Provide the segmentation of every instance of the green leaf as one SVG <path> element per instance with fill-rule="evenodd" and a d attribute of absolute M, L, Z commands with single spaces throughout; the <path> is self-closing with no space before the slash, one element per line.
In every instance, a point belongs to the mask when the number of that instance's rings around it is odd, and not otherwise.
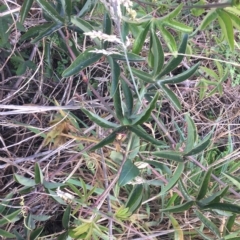
<path fill-rule="evenodd" d="M 227 12 L 221 9 L 217 9 L 218 19 L 220 26 L 222 30 L 223 34 L 228 42 L 229 45 L 232 51 L 234 50 L 234 35 L 232 22 L 230 17 Z"/>
<path fill-rule="evenodd" d="M 240 179 L 236 177 L 231 175 L 232 174 L 224 173 L 223 174 L 236 186 L 237 186 L 238 189 L 240 189 Z"/>
<path fill-rule="evenodd" d="M 50 219 L 52 217 L 48 215 L 36 215 L 30 214 L 32 215 L 32 219 L 37 220 L 35 221 L 40 221 L 44 222 Z"/>
<path fill-rule="evenodd" d="M 63 0 L 65 1 L 65 12 L 68 18 L 68 21 L 70 21 L 72 12 L 72 1 L 67 0 Z"/>
<path fill-rule="evenodd" d="M 174 229 L 174 239 L 177 240 L 184 240 L 184 235 L 182 230 L 176 219 L 171 215 L 169 215 L 169 218 L 171 222 Z"/>
<path fill-rule="evenodd" d="M 137 115 L 133 122 L 132 121 L 132 125 L 140 125 L 146 122 L 149 118 L 153 109 L 154 109 L 157 101 L 159 97 L 159 93 L 157 92 L 151 102 L 147 107 L 141 114 Z"/>
<path fill-rule="evenodd" d="M 57 23 L 64 23 L 64 20 L 60 15 L 52 6 L 52 5 L 44 0 L 36 0 L 40 6 L 48 16 L 52 19 Z"/>
<path fill-rule="evenodd" d="M 232 204 L 226 203 L 210 203 L 212 204 L 208 204 L 200 208 L 203 209 L 218 209 L 216 210 L 226 211 L 239 214 L 240 212 L 240 206 Z"/>
<path fill-rule="evenodd" d="M 128 129 L 133 132 L 138 136 L 141 138 L 142 138 L 148 142 L 149 142 L 156 145 L 161 145 L 165 146 L 166 144 L 162 141 L 160 141 L 154 138 L 143 130 L 143 129 L 138 126 L 127 126 Z"/>
<path fill-rule="evenodd" d="M 113 97 L 116 92 L 119 85 L 118 86 L 119 82 L 120 72 L 120 68 L 117 62 L 115 62 L 109 55 L 107 58 L 110 65 L 111 71 L 112 80 L 111 83 L 110 96 Z"/>
<path fill-rule="evenodd" d="M 200 186 L 198 192 L 196 199 L 199 200 L 203 199 L 204 198 L 206 194 L 208 189 L 208 185 L 210 181 L 212 170 L 212 168 L 209 168 L 207 172 L 206 171 Z"/>
<path fill-rule="evenodd" d="M 98 61 L 102 56 L 102 54 L 98 54 L 90 51 L 94 50 L 94 48 L 89 48 L 84 52 L 79 55 L 74 61 L 62 74 L 63 77 L 68 77 L 78 73 L 85 68 L 90 65 Z"/>
<path fill-rule="evenodd" d="M 126 127 L 124 126 L 120 126 L 122 127 L 119 127 L 115 130 L 108 136 L 105 138 L 100 142 L 91 148 L 90 151 L 93 151 L 104 146 L 113 142 L 116 138 L 117 133 L 118 133 L 126 129 Z"/>
<path fill-rule="evenodd" d="M 165 28 L 161 25 L 158 24 L 158 27 L 161 32 L 161 34 L 169 49 L 173 54 L 175 58 L 177 55 L 177 45 L 175 39 L 171 33 Z"/>
<path fill-rule="evenodd" d="M 240 30 L 240 18 L 234 14 L 227 11 L 227 13 L 231 19 L 233 26 L 239 30 Z"/>
<path fill-rule="evenodd" d="M 14 177 L 17 182 L 24 186 L 31 187 L 36 185 L 35 181 L 33 179 L 27 178 L 17 174 L 14 174 Z"/>
<path fill-rule="evenodd" d="M 178 186 L 182 194 L 185 199 L 185 200 L 190 201 L 192 201 L 192 199 L 184 185 L 181 179 L 179 179 L 178 184 Z"/>
<path fill-rule="evenodd" d="M 188 152 L 192 150 L 194 146 L 195 142 L 197 142 L 197 130 L 193 120 L 191 118 L 189 113 L 188 112 L 185 116 L 185 117 L 187 124 L 187 135 L 185 151 Z"/>
<path fill-rule="evenodd" d="M 211 221 L 206 218 L 200 211 L 196 210 L 195 213 L 197 216 L 205 226 L 211 230 L 218 238 L 219 240 L 221 237 L 219 230 L 215 224 Z"/>
<path fill-rule="evenodd" d="M 187 202 L 183 204 L 172 207 L 167 208 L 165 209 L 161 209 L 160 212 L 166 212 L 173 213 L 177 213 L 186 211 L 190 209 L 194 203 L 194 201 L 190 201 L 188 202 Z"/>
<path fill-rule="evenodd" d="M 124 116 L 123 113 L 122 100 L 120 94 L 121 94 L 119 89 L 119 85 L 118 88 L 117 88 L 115 93 L 113 97 L 114 108 L 116 113 L 117 118 L 120 122 L 122 125 L 123 123 Z"/>
<path fill-rule="evenodd" d="M 168 88 L 164 85 L 160 84 L 162 90 L 163 90 L 167 97 L 172 103 L 175 108 L 180 111 L 181 109 L 181 104 L 179 100 L 175 94 Z"/>
<path fill-rule="evenodd" d="M 125 99 L 126 106 L 127 110 L 127 115 L 129 118 L 132 114 L 133 106 L 133 96 L 131 90 L 127 84 L 124 80 L 121 80 L 121 84 Z"/>
<path fill-rule="evenodd" d="M 33 240 L 38 239 L 38 238 L 42 232 L 44 228 L 43 227 L 39 227 L 41 228 L 38 228 L 32 231 L 30 235 L 30 240 Z"/>
<path fill-rule="evenodd" d="M 35 43 L 36 43 L 41 40 L 45 37 L 50 35 L 54 32 L 61 28 L 62 26 L 62 24 L 56 23 L 52 23 L 50 26 L 45 28 L 41 31 L 39 33 L 37 37 L 30 42 L 34 44 Z"/>
<path fill-rule="evenodd" d="M 95 5 L 97 1 L 98 0 L 88 0 L 83 2 L 85 2 L 85 3 L 83 7 L 81 9 L 77 16 L 80 17 L 86 16 L 85 15 L 85 14 L 91 11 Z M 68 1 L 70 0 L 66 0 Z"/>
<path fill-rule="evenodd" d="M 24 1 L 21 8 L 20 13 L 20 20 L 21 18 L 20 22 L 23 23 L 28 14 L 30 9 L 32 5 L 34 0 L 24 0 Z"/>
<path fill-rule="evenodd" d="M 145 58 L 142 57 L 133 53 L 128 52 L 127 55 L 128 61 L 131 62 L 141 62 L 145 61 Z M 111 54 L 110 56 L 115 60 L 126 61 L 126 59 L 125 54 L 120 52 L 119 54 Z"/>
<path fill-rule="evenodd" d="M 204 18 L 201 23 L 200 28 L 199 26 L 200 30 L 204 30 L 205 29 L 217 18 L 217 14 L 215 9 L 211 10 L 210 10 Z"/>
<path fill-rule="evenodd" d="M 40 167 L 38 163 L 35 163 L 34 171 L 35 173 L 35 183 L 38 184 L 43 184 L 43 177 L 44 179 L 43 174 Z"/>
<path fill-rule="evenodd" d="M 63 215 L 62 222 L 62 226 L 65 228 L 63 229 L 68 229 L 69 225 L 70 217 L 71 210 L 71 206 L 69 205 L 68 205 L 65 210 Z"/>
<path fill-rule="evenodd" d="M 170 78 L 162 79 L 158 81 L 158 84 L 173 84 L 180 83 L 186 80 L 192 76 L 196 71 L 197 70 L 199 65 L 200 65 L 200 62 L 199 62 L 187 70 L 182 73 L 177 75 Z"/>
<path fill-rule="evenodd" d="M 131 68 L 132 71 L 134 75 L 135 75 L 140 79 L 146 82 L 147 83 L 155 83 L 155 81 L 153 81 L 153 78 L 151 74 L 150 76 L 150 74 L 139 70 L 134 68 Z"/>
<path fill-rule="evenodd" d="M 161 150 L 163 151 L 152 152 L 153 155 L 158 157 L 166 159 L 175 161 L 179 162 L 183 162 L 183 160 L 184 162 L 183 157 L 181 152 L 171 151 L 165 150 Z"/>
<path fill-rule="evenodd" d="M 142 202 L 143 196 L 143 185 L 141 184 L 137 184 L 139 185 L 135 185 L 132 190 L 130 194 L 126 203 L 126 208 L 130 209 L 129 210 L 129 212 L 133 213 L 138 209 Z"/>
<path fill-rule="evenodd" d="M 138 35 L 133 44 L 132 48 L 132 52 L 135 54 L 139 54 L 142 49 L 142 47 L 146 38 L 147 34 L 149 30 L 150 24 L 150 22 L 149 22 L 142 31 L 140 31 Z"/>
<path fill-rule="evenodd" d="M 64 185 L 63 183 L 56 183 L 43 180 L 43 186 L 48 189 L 55 189 Z"/>
<path fill-rule="evenodd" d="M 127 159 L 123 166 L 122 170 L 120 174 L 118 182 L 120 187 L 124 186 L 125 185 L 132 180 L 137 176 L 139 175 L 139 169 L 134 165 L 130 159 Z"/>
<path fill-rule="evenodd" d="M 178 166 L 175 171 L 172 178 L 168 181 L 168 184 L 164 187 L 162 189 L 160 195 L 161 193 L 161 195 L 166 193 L 166 192 L 170 190 L 175 186 L 182 174 L 184 170 L 184 163 L 179 163 Z"/>
<path fill-rule="evenodd" d="M 160 73 L 162 69 L 164 62 L 164 54 L 161 43 L 154 29 L 151 29 L 152 46 L 152 50 L 154 59 L 153 74 L 154 77 L 157 77 Z"/>
<path fill-rule="evenodd" d="M 179 22 L 172 19 L 167 19 L 169 20 L 165 20 L 163 24 L 168 26 L 174 29 L 184 33 L 191 33 L 193 30 L 193 28 L 188 26 L 184 24 Z"/>
<path fill-rule="evenodd" d="M 112 25 L 111 18 L 110 18 L 108 13 L 106 13 L 104 14 L 103 23 L 103 33 L 110 35 L 111 33 Z M 108 41 L 104 41 L 103 43 L 102 41 L 102 45 L 103 49 L 106 49 L 108 46 Z"/>
<path fill-rule="evenodd" d="M 232 228 L 234 225 L 236 217 L 236 214 L 234 214 L 228 218 L 226 225 L 226 229 L 225 229 L 227 233 L 227 234 L 231 232 L 232 230 Z"/>
<path fill-rule="evenodd" d="M 12 223 L 19 220 L 19 218 L 17 216 L 20 214 L 21 210 L 20 208 L 19 210 L 17 210 L 8 215 L 6 215 L 2 218 L 0 220 L 0 226 L 2 226 L 9 223 Z"/>
<path fill-rule="evenodd" d="M 225 188 L 220 191 L 215 193 L 210 196 L 199 201 L 199 204 L 201 207 L 208 204 L 212 203 L 216 203 L 220 201 L 223 196 L 224 198 L 224 196 L 227 192 L 229 187 L 227 185 Z"/>
<path fill-rule="evenodd" d="M 160 78 L 165 75 L 169 73 L 177 67 L 181 62 L 184 56 L 182 55 L 177 55 L 177 57 L 172 57 L 169 61 L 165 66 L 164 68 L 158 77 L 159 78 Z M 187 46 L 188 36 L 187 34 L 184 34 L 182 41 L 180 44 L 178 51 L 179 54 L 185 54 Z"/>
<path fill-rule="evenodd" d="M 189 156 L 197 154 L 201 152 L 206 148 L 207 148 L 210 143 L 212 134 L 208 134 L 210 135 L 206 136 L 204 140 L 202 141 L 190 151 L 185 153 L 184 152 L 184 156 Z"/>
<path fill-rule="evenodd" d="M 179 4 L 177 8 L 175 8 L 172 12 L 167 15 L 166 14 L 166 18 L 171 19 L 177 17 L 180 12 L 181 12 L 183 5 L 183 3 Z"/>
<path fill-rule="evenodd" d="M 14 240 L 16 236 L 15 235 L 4 230 L 0 229 L 0 236 L 1 236 L 5 238 L 14 238 Z"/>
<path fill-rule="evenodd" d="M 88 117 L 89 119 L 98 125 L 104 128 L 116 128 L 120 126 L 112 122 L 110 122 L 98 116 L 98 115 L 91 112 L 86 109 L 81 109 Z"/>

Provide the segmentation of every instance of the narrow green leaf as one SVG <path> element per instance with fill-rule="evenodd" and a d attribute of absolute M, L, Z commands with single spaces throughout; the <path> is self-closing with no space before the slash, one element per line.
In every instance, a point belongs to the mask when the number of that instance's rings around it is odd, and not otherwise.
<path fill-rule="evenodd" d="M 132 133 L 131 136 L 131 140 L 129 150 L 128 158 L 132 160 L 139 154 L 140 146 L 140 139 L 136 134 Z"/>
<path fill-rule="evenodd" d="M 43 186 L 48 189 L 55 189 L 64 185 L 63 183 L 57 183 L 51 182 L 44 180 L 43 181 Z"/>
<path fill-rule="evenodd" d="M 152 152 L 153 155 L 158 157 L 166 159 L 175 161 L 179 162 L 183 162 L 183 160 L 184 162 L 183 157 L 181 152 L 173 151 L 164 150 L 162 151 Z"/>
<path fill-rule="evenodd" d="M 236 187 L 237 185 L 237 187 L 240 191 L 240 178 L 238 178 L 232 175 L 227 173 L 223 173 Z"/>
<path fill-rule="evenodd" d="M 68 18 L 68 21 L 70 21 L 72 12 L 72 1 L 70 0 L 71 1 L 67 0 L 63 0 L 65 1 L 65 12 Z"/>
<path fill-rule="evenodd" d="M 124 126 L 122 126 L 113 131 L 110 135 L 105 138 L 100 142 L 91 148 L 90 151 L 93 151 L 104 146 L 113 142 L 116 138 L 117 133 L 118 133 L 126 129 L 126 127 Z"/>
<path fill-rule="evenodd" d="M 147 107 L 141 114 L 137 115 L 133 122 L 132 121 L 132 125 L 140 125 L 146 122 L 149 118 L 153 109 L 154 109 L 157 101 L 159 97 L 159 93 L 157 92 L 151 102 Z"/>
<path fill-rule="evenodd" d="M 32 27 L 27 30 L 27 32 L 22 35 L 21 36 L 20 41 L 24 41 L 31 38 L 32 37 L 36 37 L 41 31 L 45 31 L 43 30 L 50 28 L 48 27 L 54 25 L 51 23 L 47 23 L 45 24 L 44 24 Z"/>
<path fill-rule="evenodd" d="M 152 46 L 152 50 L 154 58 L 153 75 L 155 77 L 157 77 L 160 73 L 163 67 L 164 61 L 164 54 L 161 43 L 154 29 L 151 29 Z"/>
<path fill-rule="evenodd" d="M 240 206 L 232 204 L 226 203 L 213 203 L 206 205 L 201 208 L 204 209 L 215 209 L 223 211 L 226 211 L 238 214 L 240 213 Z"/>
<path fill-rule="evenodd" d="M 164 68 L 158 77 L 159 78 L 160 78 L 165 75 L 169 73 L 177 67 L 181 62 L 184 56 L 183 55 L 179 55 L 176 57 L 172 57 L 169 61 L 165 66 Z M 180 44 L 178 51 L 179 54 L 185 54 L 187 46 L 188 36 L 187 34 L 184 34 L 183 38 Z"/>
<path fill-rule="evenodd" d="M 127 55 L 128 61 L 133 62 L 141 62 L 145 61 L 145 58 L 142 57 L 133 53 L 128 52 Z M 110 56 L 115 60 L 126 61 L 126 57 L 125 57 L 124 53 L 119 52 L 121 53 L 117 54 L 111 54 Z"/>
<path fill-rule="evenodd" d="M 134 165 L 130 159 L 127 159 L 123 166 L 122 170 L 120 174 L 118 182 L 120 187 L 124 186 L 125 185 L 135 178 L 135 177 L 139 175 L 139 169 Z"/>
<path fill-rule="evenodd" d="M 212 168 L 209 168 L 207 172 L 206 171 L 200 186 L 198 192 L 196 199 L 199 200 L 203 199 L 205 196 L 207 192 L 209 183 L 210 181 L 212 170 Z"/>
<path fill-rule="evenodd" d="M 9 223 L 12 223 L 19 220 L 19 218 L 17 216 L 20 214 L 21 210 L 22 209 L 17 210 L 8 215 L 3 216 L 5 217 L 1 216 L 2 217 L 4 217 L 0 219 L 0 226 L 2 226 Z"/>
<path fill-rule="evenodd" d="M 17 174 L 14 174 L 14 177 L 17 182 L 24 186 L 31 187 L 36 185 L 35 181 L 33 179 L 27 178 Z"/>
<path fill-rule="evenodd" d="M 86 13 L 90 12 L 93 8 L 95 5 L 97 1 L 98 0 L 87 0 L 84 5 L 81 9 L 77 16 L 78 17 L 80 18 L 86 15 Z M 68 1 L 70 0 L 66 0 Z"/>
<path fill-rule="evenodd" d="M 38 239 L 38 238 L 42 232 L 44 228 L 43 227 L 39 227 L 41 228 L 38 228 L 32 231 L 30 235 L 30 240 L 34 240 Z"/>
<path fill-rule="evenodd" d="M 199 65 L 200 65 L 200 62 L 199 62 L 187 70 L 182 73 L 179 74 L 170 78 L 162 79 L 158 81 L 158 84 L 173 84 L 180 83 L 186 80 L 192 76 L 196 71 L 197 70 Z"/>
<path fill-rule="evenodd" d="M 70 217 L 71 210 L 71 206 L 69 205 L 68 205 L 65 210 L 63 215 L 62 222 L 62 226 L 65 228 L 63 229 L 68 229 L 69 225 Z"/>
<path fill-rule="evenodd" d="M 205 149 L 207 148 L 210 143 L 212 134 L 210 134 L 206 137 L 204 137 L 206 138 L 202 141 L 189 152 L 184 153 L 184 156 L 189 156 L 197 154 L 201 152 Z"/>
<path fill-rule="evenodd" d="M 103 23 L 103 33 L 110 35 L 111 35 L 112 28 L 112 24 L 111 19 L 108 13 L 106 13 L 104 14 Z M 108 41 L 104 41 L 103 43 L 102 41 L 102 46 L 105 50 L 108 46 Z"/>
<path fill-rule="evenodd" d="M 169 167 L 164 163 L 158 162 L 160 161 L 146 160 L 145 162 L 155 167 L 155 168 L 162 169 L 160 170 L 169 175 L 173 174 L 172 173 Z"/>
<path fill-rule="evenodd" d="M 185 199 L 185 200 L 190 201 L 192 201 L 192 199 L 184 185 L 181 179 L 181 177 L 178 182 L 178 186 L 182 194 Z"/>
<path fill-rule="evenodd" d="M 186 25 L 180 22 L 176 21 L 172 19 L 167 19 L 169 20 L 165 20 L 163 24 L 168 26 L 174 29 L 184 33 L 191 33 L 193 30 L 193 28 Z"/>
<path fill-rule="evenodd" d="M 132 71 L 134 75 L 135 75 L 140 79 L 146 82 L 147 83 L 154 83 L 152 75 L 150 75 L 150 74 L 139 70 L 134 68 L 131 68 Z"/>
<path fill-rule="evenodd" d="M 173 36 L 166 28 L 162 27 L 162 25 L 158 25 L 158 27 L 161 32 L 162 36 L 168 47 L 171 52 L 173 53 L 174 57 L 178 56 L 177 55 L 177 45 L 174 37 Z"/>
<path fill-rule="evenodd" d="M 94 48 L 89 48 L 84 52 L 79 55 L 74 61 L 62 74 L 63 77 L 68 77 L 73 75 L 77 73 L 85 68 L 90 65 L 98 61 L 102 56 L 102 54 L 98 54 L 90 51 L 94 50 Z"/>
<path fill-rule="evenodd" d="M 127 111 L 126 113 L 129 118 L 132 114 L 133 106 L 133 96 L 131 90 L 125 81 L 122 78 L 121 83 L 122 89 L 124 94 L 125 100 Z"/>
<path fill-rule="evenodd" d="M 200 211 L 196 210 L 195 213 L 197 216 L 205 226 L 211 230 L 218 238 L 219 240 L 221 237 L 220 232 L 216 225 L 211 221 L 204 216 Z"/>
<path fill-rule="evenodd" d="M 141 184 L 137 184 L 139 185 L 135 185 L 132 190 L 129 196 L 125 206 L 127 207 L 125 208 L 129 208 L 129 212 L 133 213 L 138 209 L 142 202 L 143 196 L 143 185 Z"/>
<path fill-rule="evenodd" d="M 34 0 L 24 0 L 24 1 L 21 8 L 20 13 L 20 20 L 21 18 L 20 22 L 23 23 L 29 12 Z"/>
<path fill-rule="evenodd" d="M 227 185 L 225 188 L 220 191 L 215 193 L 210 196 L 199 201 L 200 206 L 202 206 L 212 203 L 218 203 L 221 199 L 227 192 L 229 187 Z"/>
<path fill-rule="evenodd" d="M 202 229 L 200 230 L 196 229 L 198 228 L 193 227 L 195 231 L 199 234 L 199 237 L 202 237 L 202 240 L 214 240 L 214 239 L 210 237 L 203 233 Z"/>
<path fill-rule="evenodd" d="M 133 44 L 132 48 L 132 52 L 135 54 L 139 54 L 142 49 L 142 47 L 146 38 L 148 31 L 149 31 L 150 23 L 148 23 L 143 30 L 144 31 L 140 31 L 138 35 Z"/>
<path fill-rule="evenodd" d="M 216 80 L 220 79 L 219 78 L 219 77 L 215 71 L 215 70 L 210 69 L 206 67 L 201 66 L 200 69 L 204 72 L 209 76 L 215 79 Z"/>
<path fill-rule="evenodd" d="M 184 236 L 183 231 L 175 218 L 171 215 L 169 215 L 169 218 L 175 231 L 174 232 L 174 239 L 177 240 L 184 240 Z"/>
<path fill-rule="evenodd" d="M 89 119 L 98 125 L 104 128 L 115 128 L 119 127 L 119 125 L 112 122 L 110 122 L 98 116 L 97 114 L 93 113 L 86 109 L 81 109 L 88 117 Z"/>
<path fill-rule="evenodd" d="M 163 90 L 166 95 L 166 96 L 172 103 L 175 108 L 180 111 L 181 109 L 181 104 L 179 100 L 175 94 L 168 88 L 164 85 L 160 84 L 162 90 Z"/>
<path fill-rule="evenodd" d="M 115 62 L 109 55 L 107 58 L 110 65 L 111 71 L 112 80 L 111 83 L 110 96 L 113 97 L 116 92 L 119 85 L 118 86 L 120 74 L 120 68 L 117 62 Z"/>
<path fill-rule="evenodd" d="M 52 217 L 48 215 L 33 215 L 32 213 L 32 219 L 37 220 L 35 221 L 40 221 L 44 222 L 50 219 Z"/>
<path fill-rule="evenodd" d="M 160 141 L 154 138 L 143 130 L 143 129 L 138 126 L 127 126 L 128 129 L 133 132 L 138 136 L 151 143 L 157 145 L 161 145 L 165 146 L 166 144 L 162 141 Z"/>
<path fill-rule="evenodd" d="M 52 23 L 50 26 L 45 28 L 41 31 L 39 33 L 37 37 L 30 42 L 34 44 L 35 43 L 36 43 L 41 40 L 45 37 L 50 35 L 54 32 L 61 28 L 62 26 L 62 24 L 56 23 Z"/>
<path fill-rule="evenodd" d="M 186 211 L 190 209 L 194 203 L 194 201 L 190 201 L 188 202 L 187 202 L 183 204 L 172 207 L 167 208 L 165 209 L 161 209 L 160 212 L 166 212 L 173 213 L 177 213 Z"/>
<path fill-rule="evenodd" d="M 181 12 L 183 5 L 183 3 L 179 4 L 177 8 L 176 8 L 171 12 L 167 15 L 166 14 L 166 18 L 171 19 L 177 17 L 180 12 Z"/>
<path fill-rule="evenodd" d="M 160 194 L 162 194 L 160 195 L 164 194 L 170 190 L 175 186 L 182 174 L 184 170 L 184 163 L 179 163 L 178 166 L 175 171 L 172 178 L 168 181 L 168 184 L 164 187 L 162 189 Z"/>
<path fill-rule="evenodd" d="M 14 234 L 10 233 L 7 231 L 0 229 L 0 236 L 4 237 L 5 238 L 11 238 L 15 239 L 16 236 Z"/>
<path fill-rule="evenodd" d="M 197 130 L 193 120 L 191 118 L 189 113 L 188 112 L 185 116 L 185 117 L 187 124 L 187 135 L 185 151 L 188 152 L 192 150 L 195 143 L 196 141 L 197 143 Z"/>
<path fill-rule="evenodd" d="M 123 111 L 122 102 L 120 94 L 121 94 L 119 87 L 120 86 L 118 86 L 114 95 L 113 98 L 114 107 L 117 118 L 120 122 L 122 124 L 123 124 L 124 116 Z"/>
<path fill-rule="evenodd" d="M 240 18 L 234 14 L 227 11 L 227 12 L 231 19 L 233 26 L 239 30 L 240 30 Z"/>
<path fill-rule="evenodd" d="M 232 51 L 234 50 L 234 35 L 232 22 L 230 17 L 227 12 L 221 9 L 217 9 L 218 19 L 220 26 L 222 30 L 223 34 L 228 42 L 229 45 Z"/>
<path fill-rule="evenodd" d="M 204 30 L 205 29 L 217 18 L 217 14 L 215 9 L 211 10 L 207 13 L 207 14 L 202 21 L 200 26 L 200 30 Z"/>
<path fill-rule="evenodd" d="M 53 8 L 51 4 L 44 0 L 36 0 L 40 6 L 49 17 L 57 23 L 64 23 L 64 20 L 57 11 Z"/>
<path fill-rule="evenodd" d="M 226 231 L 228 235 L 232 230 L 232 228 L 235 222 L 236 216 L 236 214 L 234 214 L 228 218 L 226 225 Z"/>
<path fill-rule="evenodd" d="M 9 205 L 9 201 L 10 203 L 12 196 L 13 198 L 13 193 L 11 192 L 4 197 L 6 198 L 1 199 L 0 208 L 0 215 L 3 213 L 6 208 L 6 205 Z"/>
<path fill-rule="evenodd" d="M 43 184 L 43 177 L 44 179 L 43 174 L 40 167 L 38 163 L 35 163 L 34 169 L 35 175 L 35 183 L 38 184 Z"/>

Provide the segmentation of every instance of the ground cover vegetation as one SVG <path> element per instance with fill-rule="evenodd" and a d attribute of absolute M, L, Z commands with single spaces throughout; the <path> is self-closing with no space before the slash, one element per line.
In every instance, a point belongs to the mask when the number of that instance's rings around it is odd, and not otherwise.
<path fill-rule="evenodd" d="M 240 203 L 239 152 L 240 32 L 240 1 L 216 2 L 210 1 L 144 0 L 0 0 L 0 11 L 0 227 L 0 235 L 2 239 L 156 239 L 240 239 Z"/>

